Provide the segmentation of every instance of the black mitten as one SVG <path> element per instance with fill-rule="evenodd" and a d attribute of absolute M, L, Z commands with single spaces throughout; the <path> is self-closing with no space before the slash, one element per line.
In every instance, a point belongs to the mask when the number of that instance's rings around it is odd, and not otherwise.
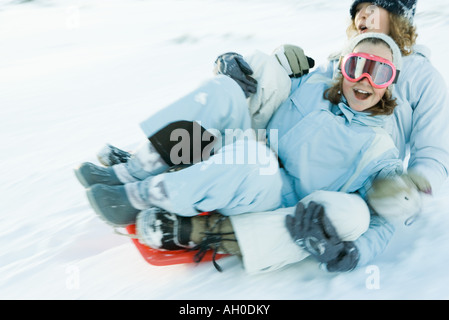
<path fill-rule="evenodd" d="M 311 254 L 320 262 L 326 265 L 328 271 L 348 271 L 354 269 L 358 261 L 358 250 L 352 242 L 345 242 L 341 240 L 331 222 L 325 214 L 325 210 L 323 206 L 314 202 L 310 202 L 307 208 L 300 201 L 296 208 L 294 217 L 290 215 L 286 217 L 286 226 L 293 240 L 302 248 Z"/>

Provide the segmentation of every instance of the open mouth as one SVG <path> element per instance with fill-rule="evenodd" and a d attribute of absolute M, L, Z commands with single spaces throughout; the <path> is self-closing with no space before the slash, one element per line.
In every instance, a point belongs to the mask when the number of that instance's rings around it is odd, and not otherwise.
<path fill-rule="evenodd" d="M 364 25 L 360 25 L 359 28 L 358 27 L 360 33 L 364 33 L 368 31 L 369 30 L 368 27 L 367 27 Z"/>
<path fill-rule="evenodd" d="M 365 100 L 369 98 L 369 97 L 373 94 L 364 90 L 358 89 L 353 89 L 355 97 L 359 100 Z"/>

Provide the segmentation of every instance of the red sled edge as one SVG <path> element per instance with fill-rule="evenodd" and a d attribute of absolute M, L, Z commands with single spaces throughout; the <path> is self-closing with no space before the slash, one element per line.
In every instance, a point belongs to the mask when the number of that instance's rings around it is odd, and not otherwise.
<path fill-rule="evenodd" d="M 190 263 L 194 263 L 194 257 L 197 251 L 183 251 L 181 250 L 177 251 L 173 251 L 159 250 L 151 248 L 139 242 L 138 239 L 132 238 L 134 244 L 144 259 L 150 264 L 156 266 L 164 266 Z M 208 250 L 201 261 L 202 262 L 207 262 L 213 260 L 213 254 L 212 250 Z M 135 224 L 126 227 L 127 232 L 131 235 L 135 235 Z M 215 259 L 217 260 L 228 255 L 224 254 L 216 254 Z"/>

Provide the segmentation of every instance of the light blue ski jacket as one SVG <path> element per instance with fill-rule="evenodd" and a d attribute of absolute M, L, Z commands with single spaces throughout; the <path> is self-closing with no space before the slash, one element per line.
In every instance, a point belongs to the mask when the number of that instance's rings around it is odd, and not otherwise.
<path fill-rule="evenodd" d="M 339 105 L 334 105 L 323 97 L 323 93 L 332 83 L 331 79 L 324 77 L 319 73 L 314 72 L 299 79 L 296 88 L 274 114 L 268 125 L 269 141 L 270 147 L 277 152 L 284 169 L 284 205 L 288 207 L 296 205 L 299 200 L 317 190 L 338 191 L 351 193 L 358 191 L 364 197 L 374 178 L 400 174 L 403 168 L 402 162 L 398 157 L 398 151 L 388 133 L 382 128 L 389 117 L 385 116 L 372 116 L 365 112 L 358 112 L 351 109 L 344 99 Z"/>

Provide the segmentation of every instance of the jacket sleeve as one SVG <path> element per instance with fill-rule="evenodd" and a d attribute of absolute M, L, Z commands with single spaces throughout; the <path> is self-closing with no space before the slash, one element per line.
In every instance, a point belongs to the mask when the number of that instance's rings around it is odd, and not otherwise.
<path fill-rule="evenodd" d="M 372 213 L 368 230 L 360 237 L 354 242 L 359 252 L 359 259 L 357 267 L 363 267 L 368 265 L 372 261 L 380 254 L 384 251 L 391 239 L 395 230 L 394 226 L 385 219 L 376 214 Z"/>
<path fill-rule="evenodd" d="M 449 119 L 449 92 L 444 80 L 440 74 L 425 57 L 421 57 L 419 64 L 414 65 L 414 75 L 404 75 L 409 76 L 414 80 L 410 82 L 407 92 L 413 110 L 412 121 L 412 128 L 410 138 L 410 153 L 409 170 L 413 170 L 418 172 L 427 178 L 430 182 L 434 191 L 440 188 L 448 177 L 449 165 L 449 127 L 446 120 Z"/>
<path fill-rule="evenodd" d="M 282 102 L 288 98 L 291 88 L 291 80 L 284 69 L 279 63 L 274 56 L 266 54 L 257 50 L 252 54 L 244 57 L 254 72 L 252 76 L 257 80 L 257 92 L 250 96 L 248 100 L 248 104 L 252 122 L 253 129 L 265 129 L 274 112 L 278 109 Z"/>

